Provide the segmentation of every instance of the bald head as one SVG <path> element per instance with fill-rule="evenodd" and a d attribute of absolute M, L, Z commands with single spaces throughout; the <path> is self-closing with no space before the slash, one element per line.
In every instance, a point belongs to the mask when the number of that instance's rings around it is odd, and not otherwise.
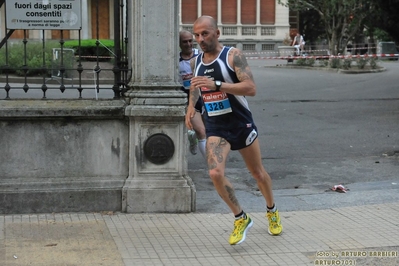
<path fill-rule="evenodd" d="M 196 41 L 199 45 L 204 54 L 211 53 L 216 54 L 220 52 L 222 46 L 220 44 L 218 39 L 220 35 L 220 32 L 217 26 L 217 23 L 213 17 L 209 16 L 201 16 L 194 22 L 193 27 L 193 34 Z"/>
<path fill-rule="evenodd" d="M 190 32 L 186 30 L 183 30 L 179 32 L 179 45 L 181 50 L 181 54 L 186 55 L 184 56 L 189 56 L 192 54 L 193 44 L 193 34 Z"/>
<path fill-rule="evenodd" d="M 218 27 L 217 28 L 217 23 L 213 17 L 209 16 L 203 16 L 199 17 L 194 23 L 194 27 L 196 24 L 200 24 L 204 23 L 206 24 L 210 27 L 216 30 Z"/>
<path fill-rule="evenodd" d="M 186 37 L 192 38 L 192 33 L 186 30 L 181 30 L 179 33 L 179 38 L 180 40 Z"/>

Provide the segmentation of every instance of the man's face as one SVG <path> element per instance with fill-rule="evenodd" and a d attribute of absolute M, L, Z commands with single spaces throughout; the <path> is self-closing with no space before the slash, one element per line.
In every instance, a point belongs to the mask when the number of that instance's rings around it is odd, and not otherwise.
<path fill-rule="evenodd" d="M 182 53 L 191 53 L 193 46 L 193 36 L 190 34 L 183 34 L 180 38 L 180 46 Z"/>
<path fill-rule="evenodd" d="M 215 49 L 218 37 L 219 37 L 219 31 L 210 26 L 206 21 L 202 21 L 204 22 L 199 22 L 194 25 L 193 30 L 194 35 L 195 39 L 200 46 L 202 51 L 207 52 L 209 52 Z"/>

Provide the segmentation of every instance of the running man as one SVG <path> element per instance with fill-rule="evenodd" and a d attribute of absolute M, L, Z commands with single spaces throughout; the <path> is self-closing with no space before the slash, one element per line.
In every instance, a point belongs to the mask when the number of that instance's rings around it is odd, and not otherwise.
<path fill-rule="evenodd" d="M 203 100 L 205 108 L 204 116 L 207 140 L 207 160 L 209 175 L 218 193 L 231 210 L 235 216 L 234 229 L 230 236 L 229 241 L 231 245 L 240 244 L 245 240 L 248 229 L 252 227 L 254 221 L 244 211 L 240 205 L 232 185 L 225 175 L 226 160 L 230 150 L 238 150 L 251 174 L 255 179 L 260 191 L 266 200 L 266 216 L 269 222 L 268 232 L 272 235 L 279 235 L 282 231 L 282 227 L 279 214 L 274 201 L 272 189 L 272 180 L 263 166 L 257 130 L 245 96 L 255 96 L 256 88 L 251 71 L 245 57 L 239 49 L 223 46 L 219 41 L 220 32 L 214 19 L 208 16 L 202 16 L 195 21 L 193 27 L 194 37 L 201 48 L 203 52 L 190 61 L 195 76 L 191 79 L 190 98 L 186 118 L 186 127 L 192 128 L 191 118 L 195 116 L 194 106 L 200 96 Z"/>

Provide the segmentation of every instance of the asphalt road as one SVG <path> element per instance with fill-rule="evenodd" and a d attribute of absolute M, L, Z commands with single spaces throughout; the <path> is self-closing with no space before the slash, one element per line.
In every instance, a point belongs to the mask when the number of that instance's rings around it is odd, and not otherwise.
<path fill-rule="evenodd" d="M 272 177 L 275 197 L 280 210 L 308 210 L 399 201 L 399 88 L 398 81 L 399 61 L 384 61 L 379 64 L 387 69 L 381 73 L 363 74 L 344 74 L 322 70 L 295 69 L 275 66 L 287 63 L 286 61 L 269 59 L 257 60 L 249 60 L 257 86 L 257 95 L 248 99 L 259 133 L 264 165 Z M 265 204 L 257 189 L 255 182 L 246 169 L 238 152 L 232 152 L 228 158 L 227 175 L 235 186 L 241 205 L 248 211 L 261 211 L 265 209 Z M 205 162 L 199 154 L 194 156 L 189 153 L 188 160 L 189 174 L 197 188 L 197 212 L 230 212 L 215 191 L 207 173 Z M 28 94 L 20 89 L 12 92 L 12 98 L 42 98 L 41 90 L 31 90 Z M 83 90 L 83 97 L 113 98 L 112 90 L 101 90 L 98 95 L 94 89 Z M 346 193 L 331 192 L 330 188 L 340 183 L 350 190 Z M 78 98 L 77 89 L 67 89 L 61 97 L 65 98 Z M 50 90 L 47 94 L 49 99 L 60 97 L 59 90 Z M 0 98 L 4 99 L 5 91 L 0 89 Z M 84 85 L 92 88 L 94 85 Z"/>
<path fill-rule="evenodd" d="M 281 210 L 308 210 L 399 201 L 399 88 L 398 81 L 399 63 L 395 61 L 384 61 L 379 64 L 387 69 L 381 73 L 363 74 L 345 74 L 320 70 L 295 69 L 274 67 L 282 61 L 267 60 L 249 60 L 257 86 L 257 96 L 247 98 L 256 123 L 258 127 L 264 165 L 272 178 L 276 201 Z M 264 201 L 257 190 L 255 182 L 246 169 L 238 152 L 232 152 L 229 157 L 227 175 L 235 186 L 239 200 L 245 209 L 251 211 L 260 211 L 264 209 Z M 197 188 L 197 211 L 209 212 L 214 211 L 229 212 L 216 193 L 208 177 L 204 161 L 200 155 L 190 155 L 188 159 L 190 174 Z M 333 192 L 331 188 L 339 183 L 350 190 L 346 193 Z"/>

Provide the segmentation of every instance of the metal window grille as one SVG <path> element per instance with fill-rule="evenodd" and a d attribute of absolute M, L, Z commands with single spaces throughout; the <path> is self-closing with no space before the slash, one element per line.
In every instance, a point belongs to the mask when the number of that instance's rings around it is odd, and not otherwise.
<path fill-rule="evenodd" d="M 243 44 L 243 51 L 255 51 L 256 44 L 255 46 L 255 44 Z"/>
<path fill-rule="evenodd" d="M 237 27 L 223 27 L 222 30 L 222 34 L 225 35 L 237 35 Z"/>
<path fill-rule="evenodd" d="M 243 27 L 242 30 L 242 35 L 257 35 L 257 28 L 255 27 Z"/>
<path fill-rule="evenodd" d="M 276 28 L 274 27 L 262 27 L 261 30 L 261 35 L 266 36 L 272 36 L 276 35 Z"/>
<path fill-rule="evenodd" d="M 275 49 L 275 45 L 273 44 L 262 44 L 262 49 L 263 51 L 268 50 L 269 51 L 270 50 L 274 50 Z"/>
<path fill-rule="evenodd" d="M 186 30 L 187 31 L 192 32 L 193 28 L 192 26 L 182 26 L 182 30 Z"/>

